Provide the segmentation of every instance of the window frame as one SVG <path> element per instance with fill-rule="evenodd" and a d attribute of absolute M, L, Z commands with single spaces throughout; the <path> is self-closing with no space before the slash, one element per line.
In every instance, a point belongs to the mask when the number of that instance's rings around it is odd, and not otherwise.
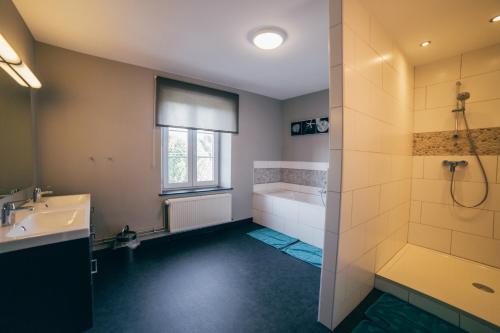
<path fill-rule="evenodd" d="M 214 181 L 197 181 L 197 136 L 198 130 L 195 129 L 186 129 L 188 134 L 188 181 L 183 183 L 168 183 L 168 141 L 169 127 L 161 127 L 161 146 L 162 158 L 161 173 L 162 175 L 161 180 L 162 192 L 172 190 L 214 188 L 219 186 L 219 178 L 220 171 L 219 167 L 220 153 L 220 133 L 206 130 L 199 130 L 201 132 L 206 132 L 213 133 L 214 137 Z M 172 127 L 172 129 L 181 129 L 183 128 Z"/>

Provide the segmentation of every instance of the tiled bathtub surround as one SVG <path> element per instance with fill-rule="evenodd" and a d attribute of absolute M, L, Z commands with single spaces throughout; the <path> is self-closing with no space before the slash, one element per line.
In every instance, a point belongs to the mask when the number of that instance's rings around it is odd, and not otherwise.
<path fill-rule="evenodd" d="M 326 184 L 327 172 L 327 163 L 303 162 L 273 161 L 256 161 L 254 164 L 254 184 L 284 183 L 321 188 Z"/>
<path fill-rule="evenodd" d="M 281 176 L 281 169 L 279 168 L 254 168 L 254 184 L 264 184 L 281 182 L 282 177 Z"/>
<path fill-rule="evenodd" d="M 413 155 L 469 155 L 472 153 L 464 130 L 460 130 L 458 139 L 453 138 L 454 131 L 426 132 L 418 133 L 414 133 L 413 140 Z M 471 135 L 475 144 L 477 152 L 482 155 L 500 155 L 500 126 L 491 128 L 471 129 Z"/>
<path fill-rule="evenodd" d="M 415 117 L 414 152 L 413 163 L 412 198 L 408 242 L 500 268 L 500 165 L 499 161 L 500 145 L 500 44 L 470 52 L 415 68 L 415 88 L 414 113 Z M 466 101 L 466 110 L 474 139 L 487 173 L 489 185 L 489 198 L 482 206 L 473 209 L 460 207 L 453 204 L 449 192 L 450 171 L 441 164 L 443 160 L 467 160 L 470 164 L 465 168 L 459 168 L 456 175 L 456 197 L 468 205 L 478 201 L 482 197 L 484 186 L 480 169 L 474 157 L 470 155 L 469 146 L 462 131 L 460 139 L 455 142 L 451 137 L 454 126 L 454 115 L 451 111 L 455 106 L 455 83 L 458 79 L 462 82 L 462 91 L 469 91 L 472 97 Z"/>

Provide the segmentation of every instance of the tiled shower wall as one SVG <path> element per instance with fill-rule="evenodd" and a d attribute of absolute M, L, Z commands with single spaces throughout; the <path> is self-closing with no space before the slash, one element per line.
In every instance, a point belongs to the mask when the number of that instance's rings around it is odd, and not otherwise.
<path fill-rule="evenodd" d="M 376 20 L 357 0 L 330 0 L 331 29 L 330 34 L 330 83 L 331 105 L 330 118 L 332 125 L 330 151 L 330 161 L 324 257 L 321 281 L 319 320 L 332 329 L 369 293 L 374 283 L 374 272 L 387 262 L 407 241 L 409 214 L 412 158 L 413 86 L 413 67 L 406 62 L 405 58 L 393 41 Z"/>
<path fill-rule="evenodd" d="M 415 68 L 414 129 L 414 146 L 412 196 L 409 236 L 409 242 L 418 245 L 498 267 L 500 266 L 500 72 L 500 44 L 469 52 Z M 464 169 L 457 169 L 456 197 L 465 204 L 470 205 L 480 200 L 484 190 L 482 175 L 475 158 L 470 155 L 470 148 L 462 130 L 458 141 L 452 138 L 455 122 L 454 114 L 450 111 L 455 108 L 456 98 L 455 84 L 459 79 L 462 83 L 461 91 L 470 91 L 470 99 L 466 101 L 466 112 L 474 139 L 487 173 L 490 193 L 488 200 L 477 209 L 463 208 L 453 204 L 449 193 L 450 171 L 440 163 L 444 160 L 467 160 L 470 164 Z M 460 121 L 460 127 L 464 129 L 464 124 Z"/>

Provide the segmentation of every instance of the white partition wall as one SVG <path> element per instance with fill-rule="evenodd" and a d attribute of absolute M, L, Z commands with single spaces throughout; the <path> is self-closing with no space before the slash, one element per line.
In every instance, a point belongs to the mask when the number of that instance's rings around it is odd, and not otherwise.
<path fill-rule="evenodd" d="M 330 118 L 332 130 L 330 134 L 330 166 L 328 174 L 328 196 L 326 216 L 323 267 L 321 280 L 319 321 L 332 330 L 352 311 L 374 286 L 374 272 L 387 262 L 407 241 L 410 199 L 412 156 L 412 137 L 413 69 L 391 38 L 371 14 L 364 8 L 359 0 L 330 0 Z"/>

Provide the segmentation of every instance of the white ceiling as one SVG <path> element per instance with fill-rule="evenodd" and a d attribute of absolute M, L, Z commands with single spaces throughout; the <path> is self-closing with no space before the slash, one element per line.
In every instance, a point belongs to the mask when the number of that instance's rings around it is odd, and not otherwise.
<path fill-rule="evenodd" d="M 377 19 L 395 39 L 400 47 L 414 65 L 420 65 L 482 47 L 495 44 L 500 42 L 500 22 L 493 24 L 487 21 L 495 15 L 500 15 L 500 0 L 361 0 L 364 5 Z M 418 45 L 424 40 L 432 40 L 431 47 L 422 48 Z"/>
<path fill-rule="evenodd" d="M 14 0 L 15 4 L 37 41 L 93 55 L 212 82 L 280 99 L 284 99 L 328 88 L 328 0 L 124 0 Z M 248 33 L 255 28 L 269 25 L 281 27 L 288 33 L 288 39 L 282 47 L 273 51 L 261 51 L 248 42 Z"/>

